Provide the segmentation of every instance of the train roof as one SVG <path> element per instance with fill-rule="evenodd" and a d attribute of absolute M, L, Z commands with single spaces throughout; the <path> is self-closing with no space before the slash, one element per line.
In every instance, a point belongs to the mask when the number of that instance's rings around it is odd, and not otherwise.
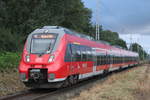
<path fill-rule="evenodd" d="M 110 45 L 108 42 L 100 40 L 96 40 L 92 37 L 81 33 L 75 31 L 64 27 L 58 26 L 45 26 L 39 29 L 36 29 L 36 30 L 32 32 L 32 34 L 37 33 L 45 33 L 48 29 L 48 31 L 51 30 L 52 32 L 52 30 L 63 33 L 63 32 L 60 31 L 64 31 L 64 34 L 68 34 L 76 36 L 82 38 L 92 41 L 99 43 L 105 44 L 106 45 L 111 46 L 117 49 L 121 49 L 122 51 L 130 53 L 134 55 L 138 55 L 136 54 L 138 53 L 130 51 L 123 48 L 119 46 L 115 45 Z"/>
<path fill-rule="evenodd" d="M 83 38 L 93 41 L 100 43 L 106 44 L 107 45 L 111 45 L 107 42 L 102 40 L 95 40 L 93 37 L 80 33 L 70 29 L 64 28 L 66 27 L 56 26 L 45 26 L 41 29 L 59 29 L 63 30 L 66 34 L 69 34 L 77 36 Z"/>
<path fill-rule="evenodd" d="M 88 39 L 89 40 L 94 40 L 94 38 L 90 36 L 80 33 L 70 29 L 64 28 L 66 27 L 56 26 L 45 26 L 41 29 L 60 29 L 64 31 L 65 31 L 66 34 L 69 34 L 74 35 L 79 37 Z"/>

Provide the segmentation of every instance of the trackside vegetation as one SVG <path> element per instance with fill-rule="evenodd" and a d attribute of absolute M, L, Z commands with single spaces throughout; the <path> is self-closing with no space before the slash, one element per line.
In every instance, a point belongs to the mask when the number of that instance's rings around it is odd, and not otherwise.
<path fill-rule="evenodd" d="M 1 52 L 0 55 L 0 71 L 2 71 L 12 68 L 10 69 L 17 68 L 19 63 L 20 57 L 20 55 L 21 53 L 16 52 L 18 53 L 14 52 Z"/>

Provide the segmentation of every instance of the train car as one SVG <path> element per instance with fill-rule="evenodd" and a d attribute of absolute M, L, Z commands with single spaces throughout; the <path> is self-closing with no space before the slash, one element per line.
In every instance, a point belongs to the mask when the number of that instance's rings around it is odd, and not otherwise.
<path fill-rule="evenodd" d="M 138 64 L 138 59 L 139 55 L 137 53 L 126 50 L 113 46 L 112 46 L 107 43 L 103 41 L 95 41 L 92 37 L 81 34 L 78 33 L 63 27 L 55 26 L 44 26 L 43 28 L 37 29 L 32 32 L 28 37 L 26 41 L 22 55 L 22 59 L 21 59 L 19 67 L 20 79 L 27 87 L 36 88 L 58 88 L 64 86 L 72 85 L 76 83 L 80 80 L 88 78 L 96 75 L 108 73 L 108 72 L 112 71 L 131 66 L 133 66 Z"/>

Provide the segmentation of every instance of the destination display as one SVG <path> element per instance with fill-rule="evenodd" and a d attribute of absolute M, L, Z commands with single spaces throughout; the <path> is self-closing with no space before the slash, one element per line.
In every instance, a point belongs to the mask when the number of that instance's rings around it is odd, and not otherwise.
<path fill-rule="evenodd" d="M 38 34 L 34 35 L 33 34 L 33 38 L 35 38 L 39 39 L 37 38 L 42 39 L 49 39 L 56 38 L 57 35 L 53 34 L 42 34 L 36 35 Z"/>

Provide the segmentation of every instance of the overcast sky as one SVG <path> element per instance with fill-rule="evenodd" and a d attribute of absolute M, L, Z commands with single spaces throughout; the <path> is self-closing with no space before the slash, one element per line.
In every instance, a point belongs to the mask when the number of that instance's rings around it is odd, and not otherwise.
<path fill-rule="evenodd" d="M 102 24 L 104 29 L 108 29 L 119 33 L 121 38 L 127 41 L 127 43 L 130 43 L 131 37 L 130 39 L 131 35 L 133 39 L 133 42 L 137 42 L 142 45 L 145 49 L 146 51 L 150 52 L 150 0 L 99 0 L 99 4 L 97 1 L 98 0 L 82 0 L 84 3 L 86 7 L 90 8 L 93 12 L 93 16 L 92 20 L 94 24 L 96 20 L 96 15 L 97 17 L 98 15 L 100 24 Z M 97 5 L 99 8 L 99 10 L 96 9 Z"/>

